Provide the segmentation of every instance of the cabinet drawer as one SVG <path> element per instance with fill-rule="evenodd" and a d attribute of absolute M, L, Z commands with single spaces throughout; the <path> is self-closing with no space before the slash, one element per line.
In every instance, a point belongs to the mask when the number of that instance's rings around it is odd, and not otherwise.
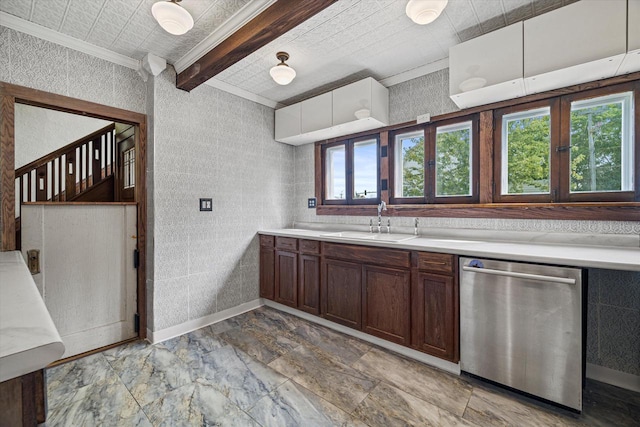
<path fill-rule="evenodd" d="M 322 242 L 322 250 L 325 257 L 344 259 L 353 262 L 357 262 L 367 264 L 382 265 L 388 267 L 410 268 L 410 252 L 406 251 L 394 249 L 378 248 Z"/>
<path fill-rule="evenodd" d="M 453 273 L 454 269 L 454 259 L 455 255 L 423 252 L 414 252 L 413 255 L 414 261 L 413 266 L 421 270 L 443 273 Z"/>
<path fill-rule="evenodd" d="M 276 236 L 275 241 L 275 247 L 279 249 L 286 249 L 294 251 L 297 251 L 297 242 L 298 242 L 296 238 L 292 238 L 282 237 Z"/>
<path fill-rule="evenodd" d="M 265 235 L 261 235 L 259 236 L 260 240 L 260 246 L 264 247 L 268 247 L 272 248 L 274 245 L 274 236 Z"/>
<path fill-rule="evenodd" d="M 319 241 L 309 240 L 300 240 L 300 252 L 306 254 L 319 254 L 320 252 L 320 243 Z"/>

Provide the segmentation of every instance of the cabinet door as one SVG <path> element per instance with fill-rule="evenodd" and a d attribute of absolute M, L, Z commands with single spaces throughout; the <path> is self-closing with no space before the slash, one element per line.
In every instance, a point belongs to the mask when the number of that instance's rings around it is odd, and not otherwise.
<path fill-rule="evenodd" d="M 272 300 L 274 299 L 274 277 L 275 279 L 274 251 L 272 248 L 261 246 L 260 251 L 260 297 Z"/>
<path fill-rule="evenodd" d="M 299 278 L 298 301 L 298 308 L 307 312 L 318 315 L 320 314 L 320 257 L 311 255 L 299 255 Z"/>
<path fill-rule="evenodd" d="M 449 360 L 455 363 L 459 360 L 458 342 L 459 338 L 458 325 L 458 290 L 453 277 L 431 274 L 418 271 L 414 274 L 412 286 L 412 345 L 419 350 L 438 357 Z"/>
<path fill-rule="evenodd" d="M 332 127 L 332 92 L 328 92 L 301 102 L 301 133 L 307 133 L 325 129 Z"/>
<path fill-rule="evenodd" d="M 387 340 L 404 345 L 410 345 L 410 272 L 406 270 L 395 269 L 383 267 L 364 266 L 363 297 L 362 301 L 363 311 L 363 331 Z"/>
<path fill-rule="evenodd" d="M 361 310 L 362 278 L 362 267 L 360 264 L 329 259 L 325 259 L 322 264 L 322 314 L 326 319 L 357 329 L 361 329 L 362 323 Z"/>
<path fill-rule="evenodd" d="M 298 286 L 297 273 L 297 254 L 290 252 L 275 250 L 275 301 L 293 307 L 297 307 L 297 290 Z"/>
<path fill-rule="evenodd" d="M 291 137 L 300 135 L 301 131 L 301 127 L 300 116 L 301 112 L 300 107 L 300 103 L 281 108 L 275 111 L 275 139 L 278 141 Z"/>

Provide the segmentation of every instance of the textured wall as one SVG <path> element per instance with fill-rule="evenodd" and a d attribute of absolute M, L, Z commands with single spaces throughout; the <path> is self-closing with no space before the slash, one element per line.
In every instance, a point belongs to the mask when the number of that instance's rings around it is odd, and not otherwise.
<path fill-rule="evenodd" d="M 16 104 L 15 109 L 15 166 L 18 168 L 106 126 L 112 122 L 98 119 L 21 104 Z"/>
<path fill-rule="evenodd" d="M 144 113 L 146 104 L 145 99 L 146 92 L 144 83 L 136 71 L 35 37 L 0 26 L 0 81 L 42 90 L 111 106 Z"/>
<path fill-rule="evenodd" d="M 259 290 L 258 254 L 259 248 L 256 231 L 262 228 L 284 227 L 292 223 L 293 178 L 293 147 L 274 141 L 274 113 L 272 109 L 205 85 L 189 93 L 175 89 L 175 73 L 171 68 L 155 79 L 154 120 L 154 236 L 153 330 L 159 330 L 226 309 L 257 298 Z M 213 212 L 198 212 L 199 197 L 213 198 Z"/>
<path fill-rule="evenodd" d="M 640 273 L 591 269 L 590 275 L 588 345 L 587 362 L 636 375 L 640 375 L 640 280 Z M 525 231 L 603 234 L 640 234 L 640 222 L 598 221 L 575 221 L 518 219 L 438 218 L 421 218 L 420 223 L 423 230 L 460 229 L 506 231 Z M 429 113 L 433 116 L 459 110 L 449 97 L 448 68 L 390 87 L 390 123 L 401 123 L 414 120 L 417 115 Z M 295 147 L 295 192 L 294 215 L 296 222 L 342 223 L 367 225 L 370 217 L 338 216 L 317 216 L 314 209 L 307 209 L 307 198 L 314 197 L 314 152 L 313 143 Z M 392 219 L 392 226 L 413 227 L 413 217 Z"/>
<path fill-rule="evenodd" d="M 418 115 L 429 113 L 433 116 L 460 110 L 449 97 L 449 69 L 444 69 L 390 87 L 389 98 L 390 120 L 390 124 L 395 124 L 415 120 Z"/>

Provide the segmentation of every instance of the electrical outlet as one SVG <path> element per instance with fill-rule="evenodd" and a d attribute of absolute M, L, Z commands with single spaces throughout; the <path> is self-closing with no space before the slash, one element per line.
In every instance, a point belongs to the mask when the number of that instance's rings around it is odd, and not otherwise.
<path fill-rule="evenodd" d="M 424 114 L 417 116 L 417 124 L 425 123 L 430 121 L 431 119 L 430 115 L 431 114 L 427 113 L 425 114 Z"/>
<path fill-rule="evenodd" d="M 316 198 L 309 198 L 308 201 L 308 208 L 316 208 Z"/>
<path fill-rule="evenodd" d="M 200 211 L 212 211 L 212 199 L 210 198 L 200 198 L 200 204 L 199 202 Z"/>

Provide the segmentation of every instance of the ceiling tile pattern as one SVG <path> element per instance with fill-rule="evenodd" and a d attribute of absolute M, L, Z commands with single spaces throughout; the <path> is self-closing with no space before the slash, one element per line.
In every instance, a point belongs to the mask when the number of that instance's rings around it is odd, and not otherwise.
<path fill-rule="evenodd" d="M 161 29 L 151 14 L 151 7 L 157 0 L 0 0 L 0 10 L 73 37 L 136 59 L 141 59 L 149 52 L 167 59 L 171 63 L 175 62 L 249 2 L 251 0 L 182 0 L 181 5 L 190 12 L 194 19 L 194 28 L 184 36 L 173 36 Z"/>
<path fill-rule="evenodd" d="M 405 14 L 406 0 L 340 0 L 333 5 L 214 77 L 226 83 L 268 99 L 289 104 L 368 76 L 381 80 L 448 57 L 449 47 L 478 36 L 570 3 L 577 0 L 450 0 L 442 15 L 431 24 L 424 26 L 415 25 Z M 161 29 L 151 15 L 151 7 L 157 0 L 0 0 L 0 10 L 79 39 L 136 59 L 141 59 L 149 52 L 164 58 L 170 63 L 175 62 L 252 0 L 183 0 L 180 4 L 191 13 L 195 22 L 194 29 L 182 36 L 173 36 Z M 291 55 L 288 62 L 298 73 L 297 78 L 288 86 L 278 86 L 269 75 L 268 70 L 278 62 L 274 54 L 282 49 Z"/>
<path fill-rule="evenodd" d="M 216 79 L 273 100 L 289 104 L 364 77 L 370 76 L 380 80 L 448 57 L 449 47 L 486 33 L 572 2 L 575 0 L 450 0 L 443 14 L 431 24 L 424 26 L 415 25 L 405 14 L 406 0 L 341 0 L 293 30 L 270 43 L 216 76 Z M 278 62 L 274 54 L 282 49 L 290 54 L 289 64 L 297 71 L 297 78 L 288 86 L 279 86 L 270 78 L 268 70 Z"/>

